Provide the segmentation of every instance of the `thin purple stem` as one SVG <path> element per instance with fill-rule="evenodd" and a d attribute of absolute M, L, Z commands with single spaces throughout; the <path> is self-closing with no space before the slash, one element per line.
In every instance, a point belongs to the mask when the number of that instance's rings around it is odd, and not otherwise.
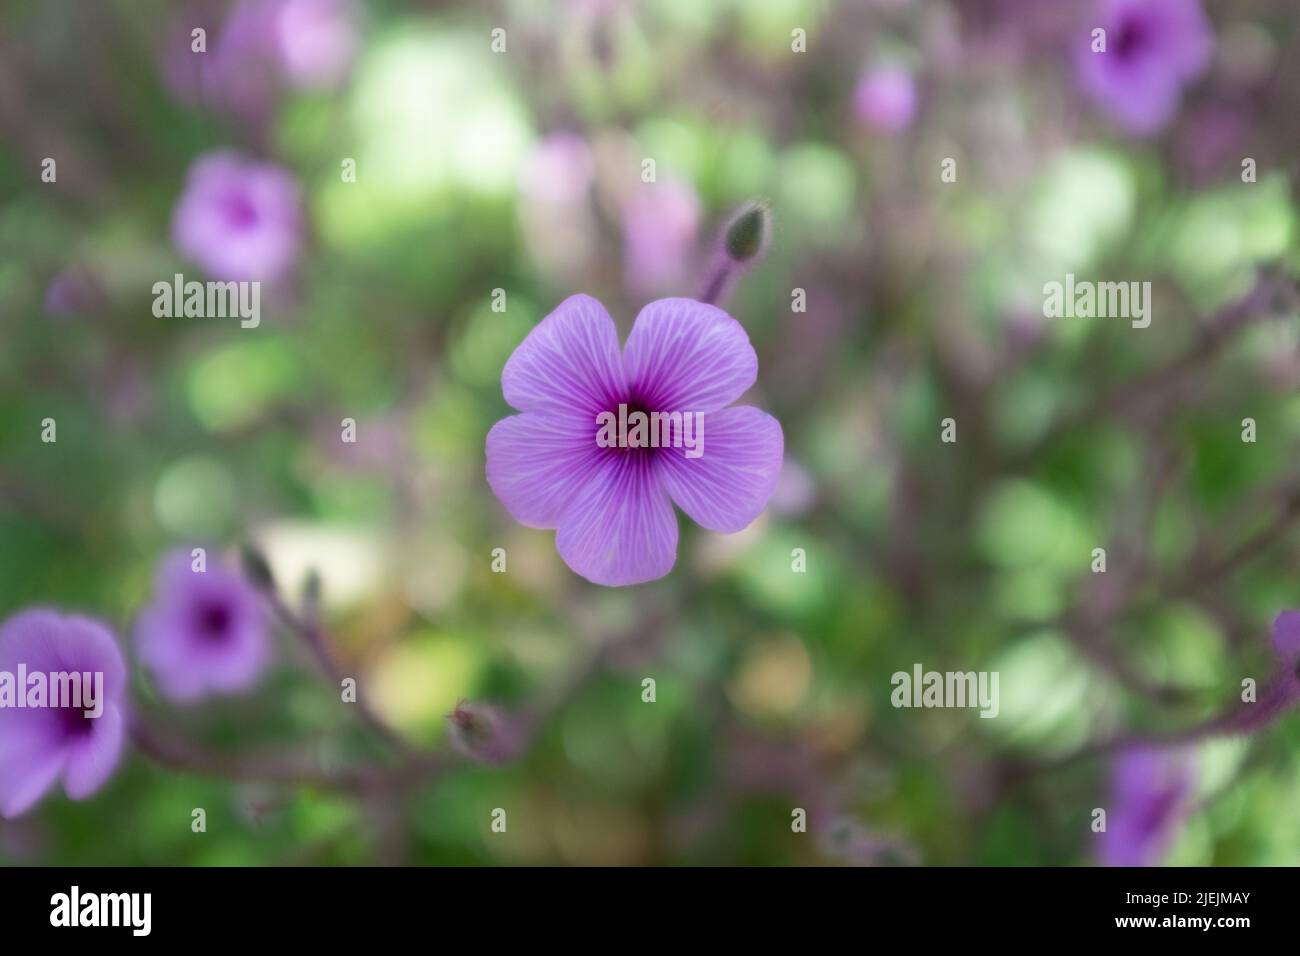
<path fill-rule="evenodd" d="M 268 597 L 273 611 L 283 624 L 302 639 L 316 659 L 322 670 L 337 690 L 346 678 L 333 653 L 327 635 L 319 625 L 300 616 L 290 609 L 276 591 L 270 591 Z M 355 705 L 358 715 L 363 723 L 401 755 L 408 758 L 412 755 L 412 746 L 371 709 L 362 694 L 358 693 Z"/>
<path fill-rule="evenodd" d="M 725 256 L 719 255 L 699 298 L 701 302 L 714 305 L 720 304 L 724 297 L 735 270 L 735 266 Z"/>

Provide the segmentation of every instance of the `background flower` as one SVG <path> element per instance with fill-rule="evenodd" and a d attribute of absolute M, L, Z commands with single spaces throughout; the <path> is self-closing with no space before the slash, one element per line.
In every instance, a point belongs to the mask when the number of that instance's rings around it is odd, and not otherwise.
<path fill-rule="evenodd" d="M 134 647 L 161 692 L 168 698 L 188 704 L 214 694 L 230 694 L 248 691 L 259 680 L 270 656 L 270 644 L 262 598 L 249 582 L 214 560 L 206 562 L 206 570 L 195 570 L 190 551 L 175 551 L 158 565 L 152 602 L 142 612 L 135 626 Z"/>
<path fill-rule="evenodd" d="M 883 133 L 895 133 L 909 126 L 917 108 L 917 96 L 915 82 L 910 72 L 898 65 L 886 65 L 871 69 L 862 75 L 854 92 L 854 106 L 857 116 L 870 127 Z"/>
<path fill-rule="evenodd" d="M 642 184 L 631 192 L 623 206 L 623 230 L 626 279 L 632 289 L 644 293 L 662 292 L 678 287 L 688 279 L 688 266 L 692 261 L 699 220 L 699 203 L 693 189 L 676 177 L 664 176 L 660 181 Z"/>
<path fill-rule="evenodd" d="M 180 252 L 197 262 L 211 277 L 221 280 L 283 280 L 293 268 L 301 251 L 303 219 L 299 186 L 289 172 L 274 164 L 248 160 L 231 151 L 221 151 L 199 158 L 189 170 L 184 191 L 175 209 L 172 226 L 174 239 Z"/>
<path fill-rule="evenodd" d="M 1086 90 L 1124 129 L 1137 134 L 1150 134 L 1162 128 L 1178 108 L 1184 87 L 1199 76 L 1208 65 L 1213 48 L 1213 33 L 1198 0 L 1104 0 L 1090 29 L 1098 27 L 1106 30 L 1106 51 L 1092 52 L 1091 37 L 1078 53 L 1081 80 Z"/>
<path fill-rule="evenodd" d="M 0 624 L 0 670 L 16 676 L 22 664 L 28 672 L 103 674 L 103 712 L 96 718 L 85 717 L 85 708 L 54 708 L 22 709 L 0 708 L 0 816 L 15 817 L 27 811 L 58 781 L 72 800 L 83 800 L 101 789 L 114 772 L 121 755 L 125 734 L 126 667 L 112 633 L 103 625 L 88 618 L 42 609 L 31 609 L 15 614 Z"/>

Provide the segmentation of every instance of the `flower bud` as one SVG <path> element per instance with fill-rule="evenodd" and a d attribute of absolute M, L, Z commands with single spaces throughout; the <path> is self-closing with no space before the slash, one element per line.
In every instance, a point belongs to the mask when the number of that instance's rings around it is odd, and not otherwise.
<path fill-rule="evenodd" d="M 520 741 L 518 732 L 510 720 L 493 707 L 461 699 L 447 718 L 450 723 L 449 740 L 452 747 L 463 756 L 476 761 L 487 763 L 501 763 L 511 759 L 518 753 Z"/>
<path fill-rule="evenodd" d="M 245 575 L 256 587 L 268 591 L 274 590 L 275 586 L 274 577 L 269 564 L 262 552 L 253 546 L 244 546 L 241 550 L 241 564 Z"/>
<path fill-rule="evenodd" d="M 727 257 L 737 263 L 748 262 L 757 258 L 763 253 L 770 233 L 770 209 L 766 202 L 749 202 L 735 216 L 725 231 L 723 245 Z"/>

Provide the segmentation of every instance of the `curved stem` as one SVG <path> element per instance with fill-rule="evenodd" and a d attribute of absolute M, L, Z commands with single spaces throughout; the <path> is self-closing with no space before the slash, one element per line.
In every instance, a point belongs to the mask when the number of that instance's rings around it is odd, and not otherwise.
<path fill-rule="evenodd" d="M 719 305 L 724 297 L 733 272 L 733 265 L 723 256 L 719 256 L 699 298 L 701 302 L 713 305 Z"/>
<path fill-rule="evenodd" d="M 276 591 L 270 591 L 267 595 L 274 613 L 286 627 L 299 636 L 309 648 L 327 678 L 339 689 L 346 678 L 333 653 L 327 636 L 319 624 L 301 617 L 289 608 Z M 408 759 L 414 751 L 409 743 L 372 710 L 362 695 L 358 694 L 355 706 L 361 721 L 399 754 Z"/>
<path fill-rule="evenodd" d="M 316 764 L 283 756 L 276 757 L 220 754 L 196 748 L 192 744 L 163 735 L 137 715 L 131 719 L 129 729 L 132 740 L 141 753 L 164 767 L 240 782 L 259 782 L 314 787 L 358 793 L 374 789 L 381 785 L 384 773 L 383 768 L 364 768 L 330 771 Z"/>

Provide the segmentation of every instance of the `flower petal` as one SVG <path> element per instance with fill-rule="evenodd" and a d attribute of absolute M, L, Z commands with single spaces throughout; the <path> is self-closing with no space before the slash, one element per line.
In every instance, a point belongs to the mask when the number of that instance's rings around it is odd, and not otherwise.
<path fill-rule="evenodd" d="M 124 721 L 121 711 L 117 708 L 106 709 L 97 720 L 91 737 L 69 752 L 63 775 L 63 785 L 68 796 L 74 800 L 84 799 L 99 790 L 112 775 L 122 753 L 124 736 Z"/>
<path fill-rule="evenodd" d="M 686 457 L 687 449 L 678 447 L 661 449 L 656 459 L 657 470 L 672 500 L 698 524 L 710 530 L 729 533 L 740 531 L 754 521 L 766 506 L 779 478 L 783 456 L 783 433 L 779 422 L 766 412 L 751 406 L 738 406 L 702 415 L 703 431 L 695 437 L 703 454 L 695 458 Z"/>
<path fill-rule="evenodd" d="M 504 367 L 502 381 L 504 397 L 512 407 L 525 412 L 558 411 L 593 415 L 616 404 L 624 389 L 624 377 L 615 324 L 600 302 L 590 296 L 576 295 L 565 300 L 536 326 L 516 349 Z"/>
<path fill-rule="evenodd" d="M 49 789 L 57 779 L 64 765 L 64 755 L 61 750 L 51 747 L 47 742 L 25 738 L 6 738 L 0 729 L 0 763 L 5 769 L 0 778 L 0 817 L 13 819 L 20 816 L 33 806 Z"/>
<path fill-rule="evenodd" d="M 486 438 L 487 481 L 498 498 L 516 520 L 530 527 L 555 528 L 577 490 L 586 484 L 607 450 L 597 448 L 595 438 L 597 430 L 594 416 L 525 413 L 503 419 L 495 424 Z"/>
<path fill-rule="evenodd" d="M 560 521 L 555 545 L 569 568 L 593 583 L 610 586 L 632 585 L 654 580 L 667 574 L 675 564 L 678 536 L 677 519 L 667 495 L 657 479 L 650 455 L 611 453 L 597 459 L 597 468 L 584 489 L 576 495 Z"/>
<path fill-rule="evenodd" d="M 685 298 L 672 298 L 653 301 L 640 311 L 623 352 L 629 393 L 651 409 L 666 412 L 712 412 L 729 405 L 754 383 L 757 372 L 757 356 L 742 325 L 718 307 Z"/>
<path fill-rule="evenodd" d="M 1283 664 L 1293 668 L 1300 660 L 1300 611 L 1283 611 L 1276 616 L 1273 626 L 1272 641 L 1276 656 Z"/>

